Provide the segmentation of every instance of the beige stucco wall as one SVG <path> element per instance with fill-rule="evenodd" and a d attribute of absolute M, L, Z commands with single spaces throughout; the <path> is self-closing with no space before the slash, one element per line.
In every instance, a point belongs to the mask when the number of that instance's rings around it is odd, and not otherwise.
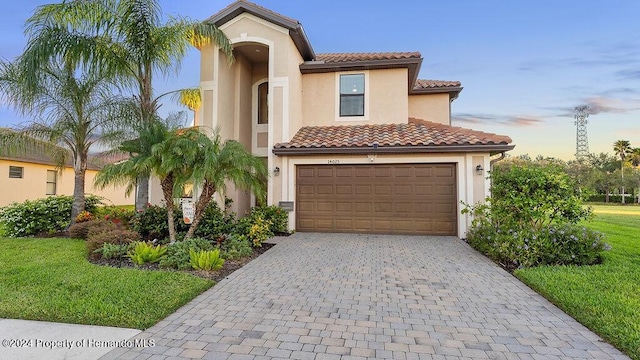
<path fill-rule="evenodd" d="M 0 202 L 0 206 L 6 206 L 13 202 L 22 202 L 26 200 L 33 200 L 46 197 L 46 188 L 47 170 L 56 170 L 55 166 L 14 161 L 10 160 L 0 160 Z M 125 197 L 125 187 L 115 187 L 111 186 L 101 190 L 96 189 L 93 185 L 97 170 L 87 170 L 85 180 L 85 192 L 91 194 L 97 195 L 105 198 L 104 203 L 111 205 L 129 205 L 134 203 L 133 193 L 130 197 Z M 73 168 L 64 168 L 62 172 L 57 174 L 56 195 L 73 195 L 74 181 L 74 173 Z M 23 178 L 9 178 L 9 166 L 23 167 Z"/>
<path fill-rule="evenodd" d="M 409 111 L 409 117 L 421 119 L 448 125 L 451 125 L 450 118 L 450 102 L 448 93 L 442 94 L 433 94 L 413 95 L 409 95 L 408 99 Z"/>
<path fill-rule="evenodd" d="M 407 69 L 384 69 L 379 70 L 310 74 L 303 74 L 302 79 L 302 92 L 303 124 L 297 124 L 296 131 L 302 126 L 354 125 L 369 124 L 406 123 L 409 115 L 407 92 Z M 354 74 L 357 73 L 365 73 L 365 117 L 339 117 L 339 75 L 344 74 Z"/>

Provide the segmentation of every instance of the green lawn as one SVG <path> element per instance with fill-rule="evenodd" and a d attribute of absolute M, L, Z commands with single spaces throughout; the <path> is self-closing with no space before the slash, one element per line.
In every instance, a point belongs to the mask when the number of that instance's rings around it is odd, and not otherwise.
<path fill-rule="evenodd" d="M 595 219 L 584 223 L 588 227 L 602 231 L 607 235 L 606 240 L 613 248 L 605 254 L 602 265 L 578 267 L 556 266 L 516 270 L 515 275 L 535 290 L 543 295 L 573 317 L 634 359 L 640 359 L 640 206 L 594 205 Z"/>
<path fill-rule="evenodd" d="M 0 238 L 0 318 L 24 319 L 145 329 L 159 321 L 213 285 L 212 281 L 179 272 L 153 271 L 97 266 L 87 262 L 85 255 L 85 242 L 80 240 L 60 239 L 14 239 Z"/>

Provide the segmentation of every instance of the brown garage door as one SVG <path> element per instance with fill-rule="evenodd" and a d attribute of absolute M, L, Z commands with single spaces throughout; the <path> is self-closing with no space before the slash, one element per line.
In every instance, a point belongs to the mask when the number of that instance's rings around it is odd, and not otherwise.
<path fill-rule="evenodd" d="M 456 164 L 382 164 L 380 165 L 297 165 L 297 182 L 296 231 L 302 231 L 406 234 L 457 235 L 457 227 Z"/>

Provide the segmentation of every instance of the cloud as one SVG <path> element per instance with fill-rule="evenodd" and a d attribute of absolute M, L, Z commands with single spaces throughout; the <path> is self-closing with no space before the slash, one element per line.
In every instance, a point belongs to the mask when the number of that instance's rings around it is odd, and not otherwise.
<path fill-rule="evenodd" d="M 452 115 L 452 122 L 470 124 L 475 125 L 479 124 L 512 126 L 521 127 L 525 127 L 538 125 L 544 122 L 542 118 L 530 116 L 511 116 L 487 114 L 457 113 Z"/>
<path fill-rule="evenodd" d="M 629 42 L 622 42 L 614 44 L 599 44 L 593 43 L 587 43 L 579 44 L 576 52 L 583 53 L 586 55 L 579 57 L 574 56 L 538 59 L 533 59 L 522 63 L 516 68 L 520 71 L 531 72 L 535 71 L 552 69 L 567 68 L 595 68 L 611 66 L 618 67 L 628 65 L 634 65 L 627 70 L 620 70 L 615 73 L 617 77 L 625 78 L 640 79 L 640 73 L 636 66 L 640 61 L 640 53 L 638 44 L 634 44 Z"/>
<path fill-rule="evenodd" d="M 620 70 L 615 72 L 614 74 L 618 79 L 625 80 L 639 80 L 640 78 L 640 70 L 634 69 L 623 69 L 625 70 Z"/>
<path fill-rule="evenodd" d="M 605 90 L 599 93 L 603 96 L 620 95 L 632 95 L 637 94 L 640 92 L 636 89 L 627 87 L 615 87 L 617 88 L 613 88 Z"/>
<path fill-rule="evenodd" d="M 556 117 L 568 117 L 573 118 L 575 114 L 575 108 L 578 106 L 588 106 L 587 112 L 591 115 L 610 113 L 619 114 L 624 114 L 640 110 L 640 100 L 636 99 L 624 99 L 601 96 L 596 96 L 580 100 L 575 106 L 567 107 L 547 107 L 543 109 L 557 111 Z"/>

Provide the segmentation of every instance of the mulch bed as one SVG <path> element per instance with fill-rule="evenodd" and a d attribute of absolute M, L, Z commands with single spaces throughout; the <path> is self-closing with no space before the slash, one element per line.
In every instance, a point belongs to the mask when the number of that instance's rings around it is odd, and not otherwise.
<path fill-rule="evenodd" d="M 239 259 L 226 261 L 221 269 L 216 271 L 185 270 L 181 271 L 197 276 L 213 280 L 213 281 L 218 282 L 228 276 L 265 252 L 275 245 L 275 244 L 262 243 L 262 247 L 254 248 L 252 255 Z M 128 260 L 123 260 L 89 259 L 90 262 L 97 265 L 124 268 L 134 268 L 146 270 L 168 270 L 166 269 L 160 269 L 157 264 L 149 264 L 137 267 Z"/>

